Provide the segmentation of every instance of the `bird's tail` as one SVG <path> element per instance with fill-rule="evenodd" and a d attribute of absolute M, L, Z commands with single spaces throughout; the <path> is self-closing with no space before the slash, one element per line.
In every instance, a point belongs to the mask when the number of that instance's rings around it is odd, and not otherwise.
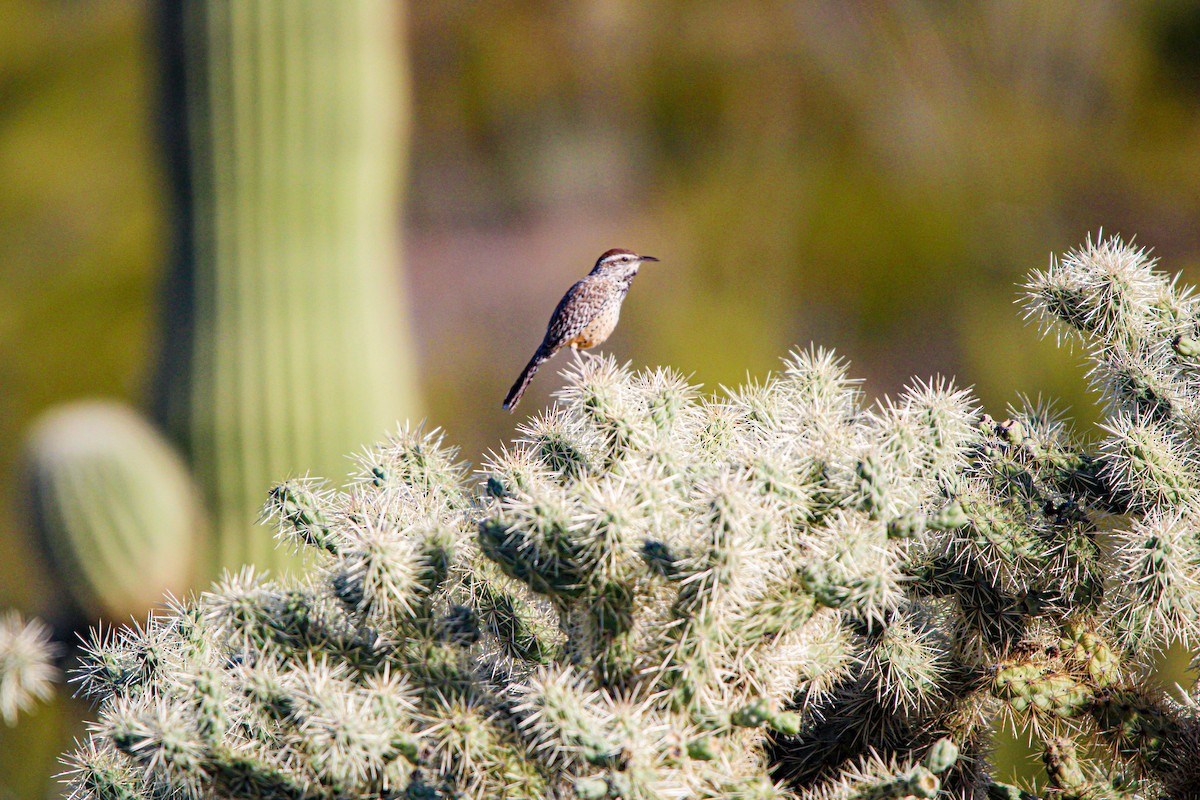
<path fill-rule="evenodd" d="M 531 359 L 509 391 L 503 403 L 503 408 L 511 412 L 517 405 L 539 367 L 549 359 L 550 355 L 540 348 Z"/>

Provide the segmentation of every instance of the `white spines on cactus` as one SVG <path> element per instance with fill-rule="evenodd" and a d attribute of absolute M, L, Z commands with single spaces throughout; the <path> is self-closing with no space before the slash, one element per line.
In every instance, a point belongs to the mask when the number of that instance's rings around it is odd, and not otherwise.
<path fill-rule="evenodd" d="M 0 720 L 9 725 L 15 724 L 18 715 L 29 710 L 39 702 L 50 698 L 59 672 L 53 661 L 58 652 L 58 646 L 51 641 L 49 630 L 40 620 L 26 620 L 18 612 L 9 610 L 0 614 Z"/>
<path fill-rule="evenodd" d="M 671 370 L 636 371 L 605 356 L 577 361 L 555 405 L 531 419 L 470 478 L 439 433 L 406 427 L 358 457 L 357 481 L 341 492 L 306 477 L 272 489 L 264 512 L 285 544 L 312 552 L 314 568 L 298 578 L 271 580 L 247 570 L 229 575 L 194 602 L 172 606 L 144 626 L 93 640 L 80 677 L 82 691 L 98 703 L 101 723 L 70 761 L 76 798 L 224 795 L 255 798 L 587 798 L 591 799 L 1021 797 L 1020 791 L 998 781 L 987 759 L 993 727 L 1003 721 L 1027 722 L 1043 749 L 1049 783 L 1064 797 L 1200 796 L 1187 754 L 1200 754 L 1200 709 L 1171 699 L 1146 678 L 1148 656 L 1171 641 L 1200 644 L 1200 548 L 1196 519 L 1196 308 L 1188 293 L 1153 270 L 1145 253 L 1108 239 L 1077 250 L 1030 279 L 1030 312 L 1084 340 L 1110 414 L 1087 447 L 1046 404 L 1023 402 L 998 422 L 947 380 L 918 381 L 897 398 L 867 405 L 844 363 L 825 350 L 796 351 L 779 374 L 709 397 Z M 1120 765 L 1120 782 L 1075 753 L 1095 738 Z"/>

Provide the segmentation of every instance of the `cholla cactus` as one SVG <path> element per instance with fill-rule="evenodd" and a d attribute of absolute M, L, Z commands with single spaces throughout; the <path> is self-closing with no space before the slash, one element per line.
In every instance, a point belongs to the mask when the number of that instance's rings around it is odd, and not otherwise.
<path fill-rule="evenodd" d="M 0 615 L 0 721 L 13 726 L 19 714 L 50 698 L 58 672 L 53 662 L 59 648 L 51 642 L 49 629 L 39 620 L 25 621 L 17 612 L 9 610 Z"/>
<path fill-rule="evenodd" d="M 898 399 L 866 407 L 844 364 L 825 351 L 795 352 L 779 375 L 711 399 L 668 370 L 633 373 L 604 357 L 580 361 L 555 406 L 533 420 L 471 480 L 438 435 L 408 428 L 359 457 L 359 481 L 342 493 L 305 478 L 273 489 L 266 511 L 284 541 L 311 552 L 319 566 L 301 578 L 270 581 L 248 570 L 228 577 L 194 602 L 175 604 L 142 627 L 95 640 L 79 681 L 101 714 L 88 741 L 70 758 L 73 797 L 418 798 L 798 798 L 809 799 L 1030 797 L 993 780 L 986 753 L 997 719 L 1026 720 L 1042 739 L 1052 796 L 1066 798 L 1196 797 L 1200 718 L 1195 699 L 1175 702 L 1147 681 L 1147 659 L 1157 645 L 1200 641 L 1200 508 L 1194 508 L 1198 387 L 1189 360 L 1200 310 L 1136 252 L 1112 240 L 1072 253 L 1030 283 L 1031 308 L 1085 337 L 1111 413 L 1103 444 L 1089 453 L 1047 409 L 1023 406 L 998 423 L 947 381 L 918 382 Z M 1084 763 L 1081 749 L 1111 763 Z"/>

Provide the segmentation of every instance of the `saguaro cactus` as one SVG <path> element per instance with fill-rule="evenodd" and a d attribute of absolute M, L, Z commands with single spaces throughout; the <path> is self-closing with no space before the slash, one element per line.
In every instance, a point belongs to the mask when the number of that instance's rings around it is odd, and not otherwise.
<path fill-rule="evenodd" d="M 327 475 L 342 474 L 343 453 L 367 442 L 415 406 L 413 349 L 408 341 L 398 278 L 399 185 L 406 142 L 406 90 L 400 35 L 402 4 L 386 0 L 188 0 L 158 4 L 164 63 L 164 130 L 174 198 L 175 250 L 163 294 L 162 354 L 154 388 L 154 417 L 188 462 L 205 507 L 212 545 L 199 548 L 182 537 L 175 552 L 203 551 L 213 558 L 196 572 L 214 576 L 214 565 L 278 564 L 287 556 L 273 548 L 269 537 L 251 524 L 264 485 L 281 475 L 317 468 Z M 75 509 L 73 539 L 56 538 L 64 548 L 110 535 L 128 544 L 183 532 L 183 528 L 123 532 L 111 526 L 139 524 L 140 516 L 108 520 L 87 532 L 91 517 L 86 509 Z M 61 449 L 55 459 L 38 459 L 42 472 L 74 469 Z M 165 587 L 146 580 L 142 607 L 158 598 Z M 155 475 L 121 474 L 126 485 L 153 485 Z M 50 496 L 43 519 L 62 518 Z M 94 584 L 85 591 L 103 597 L 106 588 Z M 90 554 L 82 551 L 66 560 L 86 561 Z"/>
<path fill-rule="evenodd" d="M 1034 798 L 998 780 L 987 758 L 994 725 L 1005 718 L 1027 721 L 1042 745 L 1050 798 L 1132 800 L 1200 797 L 1200 690 L 1173 698 L 1148 678 L 1150 655 L 1171 640 L 1200 646 L 1199 460 L 1200 371 L 1193 366 L 1200 325 L 1200 302 L 1152 269 L 1144 254 L 1112 241 L 1087 245 L 1031 279 L 1030 312 L 1085 339 L 1110 412 L 1102 445 L 1084 449 L 1045 408 L 1017 407 L 1000 423 L 981 412 L 970 395 L 943 382 L 917 383 L 900 398 L 866 408 L 844 364 L 820 350 L 794 354 L 780 375 L 711 399 L 668 370 L 633 373 L 607 358 L 582 361 L 555 406 L 522 428 L 516 443 L 492 457 L 474 487 L 439 436 L 406 429 L 359 457 L 358 481 L 342 493 L 311 480 L 291 480 L 272 490 L 266 507 L 283 540 L 313 553 L 318 569 L 291 581 L 268 581 L 244 570 L 138 629 L 96 638 L 79 680 L 100 705 L 95 733 L 71 759 L 75 797 L 476 798 L 907 800 L 911 798 Z"/>
<path fill-rule="evenodd" d="M 162 424 L 188 455 L 200 486 L 210 501 L 218 561 L 228 565 L 271 562 L 270 540 L 252 534 L 245 524 L 260 501 L 264 479 L 319 465 L 324 474 L 338 474 L 343 452 L 365 443 L 415 405 L 412 349 L 405 337 L 398 279 L 399 172 L 407 134 L 398 4 L 387 0 L 255 0 L 161 4 L 170 124 L 186 128 L 169 142 L 181 246 L 168 280 L 163 319 L 164 353 L 157 385 Z"/>

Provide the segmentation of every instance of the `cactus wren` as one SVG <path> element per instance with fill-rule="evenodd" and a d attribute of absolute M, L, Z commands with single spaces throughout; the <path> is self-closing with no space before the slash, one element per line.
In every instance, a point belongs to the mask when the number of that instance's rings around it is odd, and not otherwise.
<path fill-rule="evenodd" d="M 543 341 L 510 390 L 502 406 L 511 412 L 517 404 L 539 367 L 563 348 L 568 346 L 575 350 L 590 348 L 603 343 L 616 328 L 621 305 L 642 263 L 660 260 L 650 256 L 640 256 L 628 250 L 618 248 L 609 250 L 600 256 L 590 273 L 571 287 L 560 301 L 549 322 Z"/>

